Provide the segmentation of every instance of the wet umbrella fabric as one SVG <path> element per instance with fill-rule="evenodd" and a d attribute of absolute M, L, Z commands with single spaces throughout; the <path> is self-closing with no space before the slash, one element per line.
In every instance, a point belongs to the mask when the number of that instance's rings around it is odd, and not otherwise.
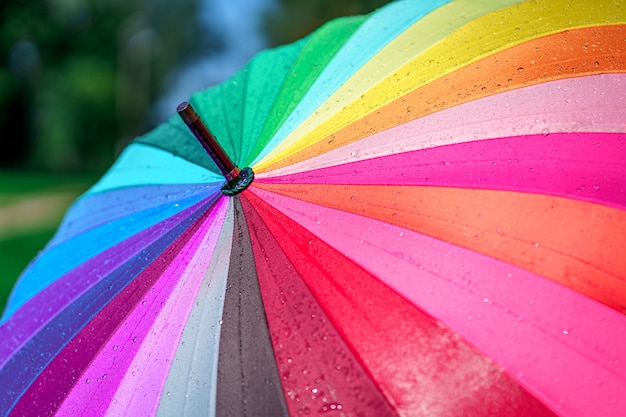
<path fill-rule="evenodd" d="M 110 171 L 72 206 L 55 237 L 19 279 L 0 324 L 0 415 L 492 415 L 625 415 L 623 353 L 626 349 L 626 184 L 625 9 L 621 2 L 526 1 L 398 1 L 370 15 L 334 20 L 300 42 L 261 53 L 227 83 L 193 96 L 191 101 L 235 163 L 253 168 L 257 179 L 237 197 L 223 197 L 220 172 L 177 116 L 127 147 Z"/>

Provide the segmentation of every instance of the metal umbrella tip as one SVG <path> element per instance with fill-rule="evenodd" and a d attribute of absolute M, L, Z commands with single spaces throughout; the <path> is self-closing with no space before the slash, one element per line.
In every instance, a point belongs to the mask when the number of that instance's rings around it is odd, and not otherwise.
<path fill-rule="evenodd" d="M 188 125 L 193 123 L 200 118 L 193 108 L 187 101 L 183 101 L 178 105 L 176 110 L 184 122 Z"/>
<path fill-rule="evenodd" d="M 189 104 L 188 101 L 184 101 L 179 104 L 178 105 L 176 110 L 179 112 L 183 111 L 187 108 Z"/>

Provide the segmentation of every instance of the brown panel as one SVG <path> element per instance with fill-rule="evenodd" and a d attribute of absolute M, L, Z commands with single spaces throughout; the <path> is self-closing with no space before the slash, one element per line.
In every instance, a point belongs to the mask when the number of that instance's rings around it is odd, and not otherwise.
<path fill-rule="evenodd" d="M 289 416 L 283 395 L 269 334 L 257 278 L 249 234 L 238 197 L 233 198 L 235 215 L 233 245 L 225 299 L 220 343 L 217 394 L 217 416 L 255 417 L 260 416 Z"/>

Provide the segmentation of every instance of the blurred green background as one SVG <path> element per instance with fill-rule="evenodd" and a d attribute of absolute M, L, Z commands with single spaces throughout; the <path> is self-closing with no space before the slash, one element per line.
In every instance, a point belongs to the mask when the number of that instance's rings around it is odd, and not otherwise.
<path fill-rule="evenodd" d="M 264 39 L 259 45 L 272 46 L 291 42 L 309 33 L 329 19 L 344 15 L 367 13 L 389 1 L 383 0 L 258 0 L 254 1 L 212 0 L 5 0 L 0 7 L 0 312 L 19 273 L 50 240 L 68 205 L 103 174 L 123 147 L 135 137 L 153 128 L 166 117 L 155 110 L 157 103 L 181 82 L 175 76 L 201 58 L 223 53 L 231 43 L 226 37 L 249 32 L 241 25 L 250 24 L 250 19 L 232 20 L 236 30 L 221 31 L 219 22 L 211 23 L 211 18 L 220 19 L 219 11 L 227 7 L 244 16 L 250 12 L 252 3 L 265 3 L 257 9 L 258 36 Z"/>

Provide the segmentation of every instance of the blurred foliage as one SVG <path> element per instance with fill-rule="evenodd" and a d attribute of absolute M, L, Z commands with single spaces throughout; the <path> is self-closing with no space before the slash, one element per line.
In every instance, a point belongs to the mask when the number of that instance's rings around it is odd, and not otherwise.
<path fill-rule="evenodd" d="M 264 28 L 270 42 L 275 45 L 289 43 L 304 37 L 329 20 L 336 17 L 361 14 L 366 14 L 390 2 L 390 0 L 318 0 L 314 1 L 308 0 L 276 0 L 279 6 L 266 16 Z"/>
<path fill-rule="evenodd" d="M 73 200 L 85 191 L 97 179 L 97 175 L 91 174 L 77 175 L 12 171 L 0 171 L 0 312 L 2 310 L 13 285 L 20 273 L 52 237 L 64 213 Z"/>
<path fill-rule="evenodd" d="M 54 226 L 48 226 L 48 227 L 4 239 L 0 237 L 0 266 L 3 272 L 0 281 L 0 312 L 3 311 L 8 299 L 16 279 L 34 257 L 39 249 L 43 248 L 49 240 L 53 237 L 56 227 Z"/>
<path fill-rule="evenodd" d="M 150 107 L 167 87 L 166 82 L 168 75 L 198 54 L 219 46 L 216 37 L 200 26 L 196 16 L 197 0 L 181 0 L 174 2 L 162 0 L 5 0 L 0 7 L 0 168 L 36 168 L 41 170 L 74 172 L 101 171 L 111 163 L 117 150 L 129 140 L 151 128 Z"/>
<path fill-rule="evenodd" d="M 78 189 L 85 190 L 91 185 L 96 182 L 99 176 L 96 174 L 86 174 L 78 175 L 74 174 L 56 173 L 52 174 L 32 171 L 20 171 L 13 170 L 9 171 L 0 171 L 0 203 L 4 201 L 2 199 L 15 194 L 24 194 L 39 193 L 54 190 Z"/>
<path fill-rule="evenodd" d="M 202 3 L 212 0 L 136 0 L 4 0 L 0 6 L 0 169 L 33 169 L 58 172 L 101 172 L 110 165 L 116 154 L 128 141 L 154 127 L 156 122 L 151 113 L 153 105 L 168 89 L 169 76 L 199 56 L 219 50 L 222 44 L 220 35 L 201 25 L 197 15 Z M 308 34 L 327 20 L 342 15 L 366 13 L 384 4 L 386 0 L 273 0 L 279 4 L 265 17 L 263 26 L 271 44 L 280 44 L 293 41 Z"/>
<path fill-rule="evenodd" d="M 150 111 L 161 94 L 169 90 L 168 77 L 201 55 L 219 52 L 222 45 L 220 35 L 202 26 L 195 17 L 201 2 L 214 0 L 3 0 L 0 4 L 0 214 L 25 201 L 47 195 L 62 195 L 64 199 L 56 207 L 40 206 L 38 215 L 20 213 L 18 222 L 29 226 L 23 229 L 0 230 L 0 311 L 17 276 L 50 238 L 71 200 L 84 191 L 110 164 L 123 145 L 155 124 Z M 288 43 L 307 35 L 329 19 L 344 15 L 367 13 L 389 1 L 381 0 L 273 0 L 279 5 L 264 17 L 264 31 L 272 45 Z M 45 172 L 29 172 L 25 169 Z"/>

